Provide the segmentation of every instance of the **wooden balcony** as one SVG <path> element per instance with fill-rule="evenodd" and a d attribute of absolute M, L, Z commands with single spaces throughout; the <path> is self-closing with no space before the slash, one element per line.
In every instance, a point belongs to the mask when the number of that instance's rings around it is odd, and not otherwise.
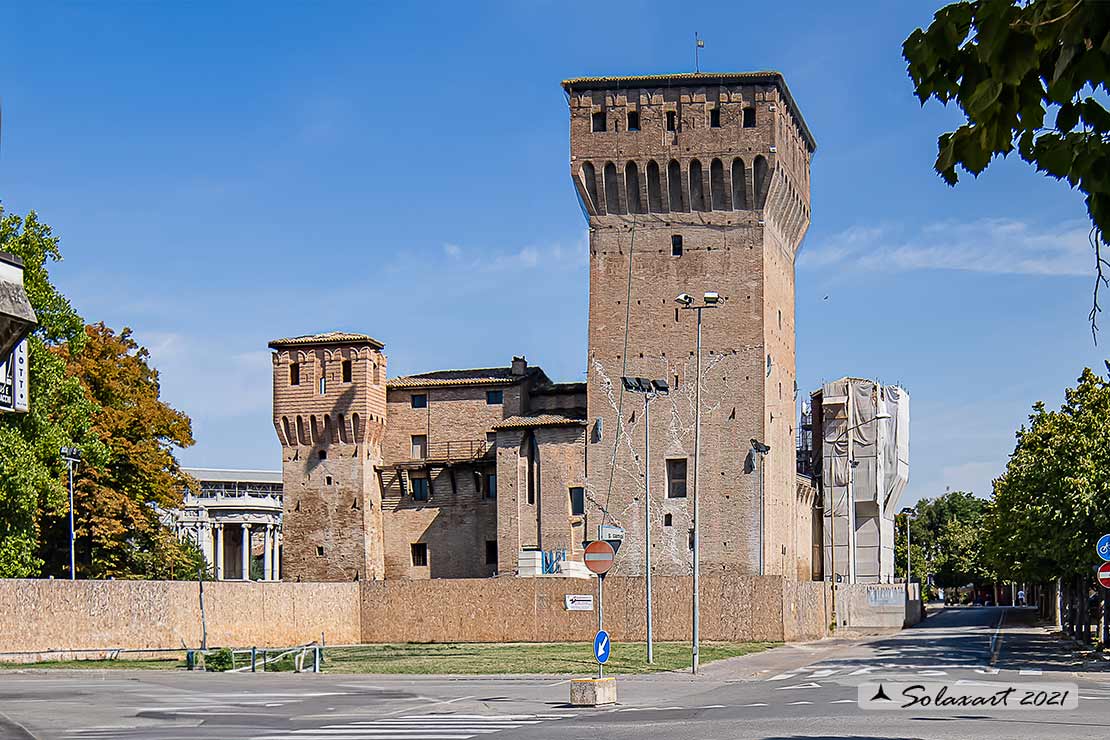
<path fill-rule="evenodd" d="M 443 463 L 462 462 L 475 460 L 492 455 L 495 446 L 483 439 L 479 440 L 462 440 L 434 441 L 424 444 L 423 450 L 413 449 L 411 460 Z"/>

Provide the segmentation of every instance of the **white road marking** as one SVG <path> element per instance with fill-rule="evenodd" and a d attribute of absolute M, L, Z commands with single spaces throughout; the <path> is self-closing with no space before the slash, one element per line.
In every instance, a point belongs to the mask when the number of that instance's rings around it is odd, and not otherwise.
<path fill-rule="evenodd" d="M 808 683 L 781 687 L 777 687 L 773 690 L 805 689 L 816 688 L 820 688 L 820 684 L 815 682 L 810 682 Z"/>
<path fill-rule="evenodd" d="M 875 667 L 866 667 L 855 670 L 848 674 L 849 676 L 864 675 L 872 672 L 878 669 Z"/>
<path fill-rule="evenodd" d="M 788 706 L 799 705 L 812 705 L 813 703 L 814 702 L 806 701 L 794 701 L 796 702 L 791 702 L 787 704 Z"/>
<path fill-rule="evenodd" d="M 1042 669 L 1023 669 L 1019 671 L 1019 675 L 1026 676 L 1038 676 L 1042 675 Z"/>
<path fill-rule="evenodd" d="M 852 699 L 843 699 L 841 700 L 835 700 L 828 703 L 832 704 L 856 704 L 858 700 Z"/>
<path fill-rule="evenodd" d="M 765 703 L 753 703 L 744 705 L 742 706 L 746 707 L 762 707 L 769 706 Z"/>
<path fill-rule="evenodd" d="M 575 716 L 571 714 L 528 715 L 436 714 L 432 714 L 379 717 L 313 728 L 302 728 L 260 736 L 254 740 L 387 740 L 392 737 L 401 740 L 465 740 L 473 737 L 492 734 L 506 730 L 540 724 L 545 721 Z"/>
<path fill-rule="evenodd" d="M 824 669 L 813 672 L 809 678 L 818 678 L 827 677 L 832 675 L 841 669 Z"/>
<path fill-rule="evenodd" d="M 947 675 L 947 672 L 942 670 L 922 670 L 918 671 L 918 675 L 923 676 L 942 676 Z"/>
<path fill-rule="evenodd" d="M 976 668 L 974 672 L 984 675 L 998 675 L 1001 669 L 995 668 Z"/>
<path fill-rule="evenodd" d="M 791 672 L 782 673 L 768 679 L 768 681 L 777 681 L 796 677 L 800 675 L 805 671 L 795 671 Z"/>

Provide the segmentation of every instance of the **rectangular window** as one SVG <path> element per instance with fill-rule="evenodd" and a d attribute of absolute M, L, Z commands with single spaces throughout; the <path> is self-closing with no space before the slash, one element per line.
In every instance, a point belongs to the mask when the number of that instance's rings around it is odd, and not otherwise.
<path fill-rule="evenodd" d="M 683 253 L 683 237 L 680 235 L 672 235 L 672 256 L 681 256 Z"/>
<path fill-rule="evenodd" d="M 677 115 L 675 111 L 666 111 L 666 130 L 672 132 L 676 131 L 677 125 Z"/>
<path fill-rule="evenodd" d="M 715 107 L 710 110 L 710 128 L 718 128 L 721 126 L 720 111 L 720 107 Z"/>
<path fill-rule="evenodd" d="M 344 360 L 342 363 L 342 382 L 347 383 L 352 383 L 352 360 Z"/>
<path fill-rule="evenodd" d="M 411 459 L 425 459 L 427 456 L 427 435 L 411 435 Z"/>
<path fill-rule="evenodd" d="M 422 477 L 411 477 L 412 493 L 412 498 L 416 501 L 425 501 L 429 500 L 429 479 Z"/>
<path fill-rule="evenodd" d="M 319 380 L 319 392 L 321 396 L 326 395 L 326 377 L 322 376 Z"/>
<path fill-rule="evenodd" d="M 679 459 L 669 459 L 666 461 L 667 477 L 667 496 L 670 498 L 685 498 L 687 495 L 687 461 L 684 457 Z"/>
<path fill-rule="evenodd" d="M 496 566 L 498 562 L 497 541 L 495 540 L 486 540 L 486 564 Z"/>
<path fill-rule="evenodd" d="M 488 405 L 498 405 L 503 403 L 503 390 L 492 390 L 486 392 L 486 401 Z"/>
<path fill-rule="evenodd" d="M 412 565 L 415 567 L 426 567 L 428 564 L 428 551 L 426 543 L 413 543 L 410 545 L 411 551 Z"/>
<path fill-rule="evenodd" d="M 497 476 L 496 472 L 490 472 L 485 477 L 484 497 L 488 499 L 496 499 L 497 493 Z"/>
<path fill-rule="evenodd" d="M 295 362 L 290 364 L 289 369 L 290 384 L 295 386 L 300 384 L 300 364 Z"/>
<path fill-rule="evenodd" d="M 606 112 L 603 111 L 599 112 L 592 113 L 592 132 L 605 132 L 607 128 Z"/>
<path fill-rule="evenodd" d="M 743 108 L 743 128 L 756 127 L 756 109 L 753 107 Z"/>
<path fill-rule="evenodd" d="M 428 404 L 427 394 L 413 394 L 411 397 L 411 408 L 426 408 Z"/>
<path fill-rule="evenodd" d="M 497 433 L 495 432 L 486 432 L 486 450 L 488 451 L 492 450 L 496 447 Z"/>
<path fill-rule="evenodd" d="M 585 512 L 585 508 L 584 487 L 572 487 L 569 489 L 570 497 L 570 501 L 571 515 L 576 516 L 582 516 Z"/>
<path fill-rule="evenodd" d="M 630 132 L 636 132 L 640 130 L 640 115 L 638 111 L 629 111 L 627 115 L 627 130 Z"/>
<path fill-rule="evenodd" d="M 323 557 L 325 553 L 324 548 L 323 546 L 316 546 L 316 553 L 317 557 Z"/>

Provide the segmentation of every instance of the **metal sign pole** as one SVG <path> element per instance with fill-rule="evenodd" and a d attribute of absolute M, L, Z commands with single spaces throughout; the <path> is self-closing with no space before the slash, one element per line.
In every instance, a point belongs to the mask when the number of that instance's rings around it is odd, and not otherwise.
<path fill-rule="evenodd" d="M 693 556 L 692 579 L 692 673 L 697 675 L 699 664 L 699 643 L 700 621 L 699 607 L 700 545 L 699 520 L 699 467 L 701 406 L 700 402 L 701 374 L 702 307 L 697 307 L 696 368 L 694 449 L 693 466 Z"/>
<path fill-rule="evenodd" d="M 598 631 L 603 632 L 603 588 L 604 574 L 598 574 Z M 598 660 L 598 679 L 603 679 L 603 663 Z"/>
<path fill-rule="evenodd" d="M 653 645 L 653 620 L 652 597 L 650 502 L 651 491 L 650 486 L 650 402 L 651 394 L 645 394 L 645 410 L 644 414 L 645 434 L 645 532 L 644 536 L 645 552 L 646 625 L 647 651 L 647 663 L 654 664 Z"/>
<path fill-rule="evenodd" d="M 74 581 L 76 577 L 75 566 L 75 534 L 74 511 L 74 496 L 73 473 L 74 460 L 71 457 L 68 461 L 69 501 L 70 553 L 70 579 Z"/>

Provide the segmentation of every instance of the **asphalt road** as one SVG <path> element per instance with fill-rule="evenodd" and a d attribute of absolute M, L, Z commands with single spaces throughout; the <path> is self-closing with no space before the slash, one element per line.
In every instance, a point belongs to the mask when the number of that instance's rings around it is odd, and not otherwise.
<path fill-rule="evenodd" d="M 570 708 L 568 679 L 555 677 L 426 677 L 287 674 L 215 674 L 126 671 L 46 671 L 0 672 L 0 738 L 40 738 L 49 740 L 211 738 L 238 740 L 461 740 L 489 735 L 493 739 L 667 738 L 791 740 L 799 738 L 1110 738 L 1110 675 L 1103 662 L 1083 663 L 1041 629 L 1024 626 L 1020 613 L 1011 612 L 1000 629 L 1004 608 L 946 609 L 917 627 L 891 636 L 861 640 L 831 640 L 790 646 L 707 665 L 697 678 L 681 673 L 619 678 L 619 705 L 597 709 Z M 1072 682 L 1080 685 L 1080 706 L 1074 710 L 997 711 L 959 710 L 941 714 L 906 711 L 865 712 L 856 705 L 857 687 L 861 682 L 898 681 L 991 682 Z"/>

